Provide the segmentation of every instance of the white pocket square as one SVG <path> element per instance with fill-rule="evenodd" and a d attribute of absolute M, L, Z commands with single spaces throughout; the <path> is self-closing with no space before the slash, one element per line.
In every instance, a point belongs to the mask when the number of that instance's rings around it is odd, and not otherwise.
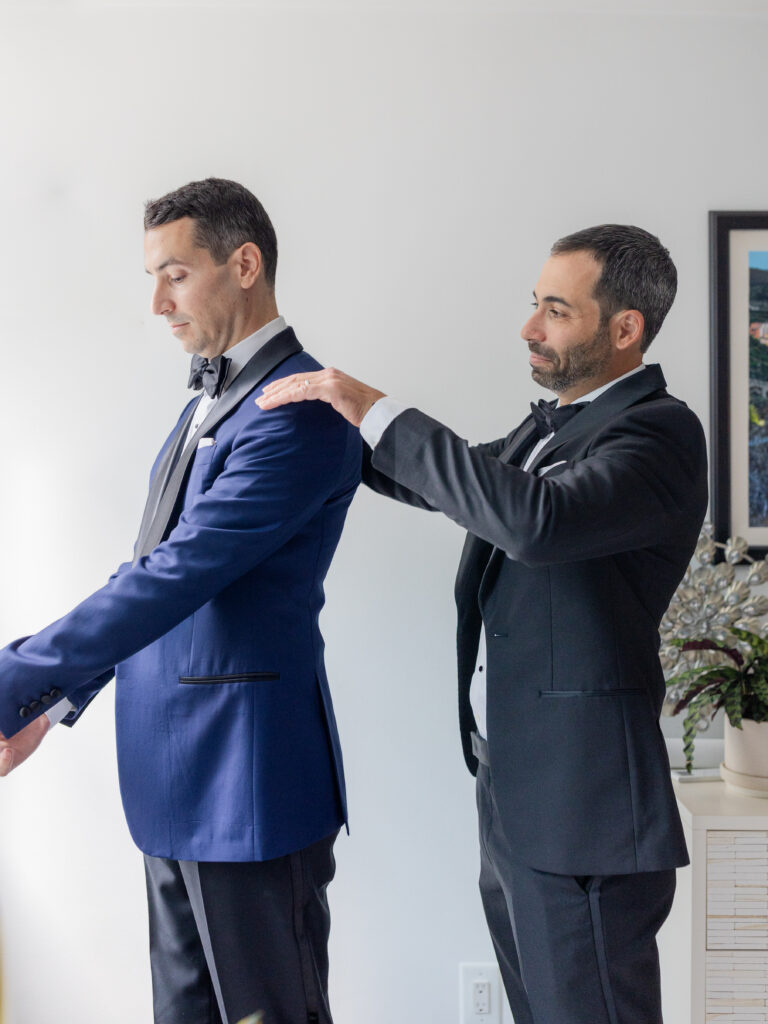
<path fill-rule="evenodd" d="M 561 465 L 566 464 L 567 460 L 560 460 L 560 461 L 540 468 L 536 471 L 538 476 L 542 476 L 544 475 L 554 468 Z"/>
<path fill-rule="evenodd" d="M 199 441 L 197 447 L 199 449 L 214 445 L 216 440 L 212 437 L 202 437 Z"/>

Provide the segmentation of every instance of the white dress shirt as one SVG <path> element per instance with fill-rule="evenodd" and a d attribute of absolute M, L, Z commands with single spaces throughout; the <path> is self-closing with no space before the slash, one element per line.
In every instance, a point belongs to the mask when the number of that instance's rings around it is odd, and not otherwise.
<path fill-rule="evenodd" d="M 487 662 L 487 646 L 485 628 L 483 624 L 480 635 L 475 670 L 470 686 L 470 701 L 478 732 L 481 737 L 487 737 L 487 690 L 485 669 Z M 386 395 L 374 404 L 363 419 L 360 425 L 361 434 L 366 443 L 373 449 L 379 441 L 385 430 L 396 417 L 409 407 Z M 576 400 L 578 404 L 591 402 L 621 380 L 625 379 L 644 369 L 646 365 L 642 364 Z M 538 454 L 552 437 L 553 432 L 540 439 L 528 455 L 522 469 L 527 470 Z M 538 474 L 543 475 L 548 467 L 539 467 Z"/>
<path fill-rule="evenodd" d="M 240 372 L 261 347 L 286 328 L 286 322 L 283 316 L 278 316 L 254 333 L 237 343 L 223 354 L 230 360 L 226 378 L 221 390 L 222 395 L 227 391 Z M 219 398 L 212 398 L 203 390 L 196 406 L 187 434 L 187 444 Z M 64 698 L 45 712 L 52 726 L 57 724 L 75 708 L 68 699 Z"/>

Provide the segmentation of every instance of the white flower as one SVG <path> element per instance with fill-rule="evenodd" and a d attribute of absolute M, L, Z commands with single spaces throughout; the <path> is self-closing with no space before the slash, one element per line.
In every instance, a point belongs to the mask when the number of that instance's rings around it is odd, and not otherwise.
<path fill-rule="evenodd" d="M 743 606 L 742 610 L 745 615 L 752 617 L 760 617 L 768 614 L 768 598 L 764 595 L 757 595 L 749 599 Z"/>
<path fill-rule="evenodd" d="M 726 561 L 733 564 L 737 564 L 741 562 L 747 554 L 748 550 L 748 543 L 743 537 L 736 537 L 727 539 L 725 550 L 725 555 Z"/>
<path fill-rule="evenodd" d="M 716 547 L 714 542 L 711 538 L 704 536 L 700 536 L 695 551 L 695 556 L 701 565 L 709 565 L 713 563 L 716 553 Z"/>
<path fill-rule="evenodd" d="M 759 585 L 768 582 L 768 566 L 764 559 L 753 563 L 749 568 L 746 575 L 746 580 L 749 585 Z"/>

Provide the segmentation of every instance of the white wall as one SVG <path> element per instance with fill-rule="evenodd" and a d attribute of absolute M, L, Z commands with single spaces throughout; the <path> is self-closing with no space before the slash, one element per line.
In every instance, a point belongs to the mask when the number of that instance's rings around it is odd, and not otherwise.
<path fill-rule="evenodd" d="M 170 4 L 4 5 L 0 11 L 0 303 L 3 337 L 4 492 L 0 504 L 3 567 L 0 594 L 0 643 L 35 630 L 96 588 L 132 548 L 151 459 L 185 400 L 186 359 L 164 327 L 148 315 L 149 283 L 142 270 L 142 201 L 208 173 L 240 179 L 261 197 L 275 222 L 281 247 L 277 294 L 283 311 L 313 354 L 420 406 L 475 441 L 505 434 L 535 397 L 518 333 L 547 247 L 559 235 L 602 220 L 635 222 L 659 233 L 679 263 L 680 296 L 651 355 L 663 363 L 671 387 L 706 420 L 708 413 L 707 210 L 765 208 L 764 63 L 767 37 L 759 0 L 662 0 L 524 5 L 464 1 L 448 5 Z M 461 762 L 455 716 L 452 579 L 462 537 L 451 523 L 360 493 L 330 577 L 325 618 L 329 667 L 346 754 L 353 834 L 338 843 L 339 877 L 333 888 L 332 995 L 338 1024 L 455 1021 L 457 963 L 491 954 L 475 891 L 473 785 Z M 0 786 L 0 899 L 8 1024 L 53 1020 L 131 1024 L 150 1020 L 141 862 L 122 823 L 113 752 L 111 695 L 105 692 L 73 733 L 58 727 L 34 760 Z"/>

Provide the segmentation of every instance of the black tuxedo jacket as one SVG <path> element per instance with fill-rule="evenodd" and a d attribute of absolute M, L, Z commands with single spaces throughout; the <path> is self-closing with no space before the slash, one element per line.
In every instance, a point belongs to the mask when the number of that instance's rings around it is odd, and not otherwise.
<path fill-rule="evenodd" d="M 670 779 L 666 749 L 658 722 L 665 686 L 658 656 L 658 625 L 693 553 L 707 504 L 705 441 L 700 423 L 686 405 L 668 394 L 660 367 L 654 364 L 611 387 L 557 432 L 525 472 L 519 466 L 536 441 L 532 416 L 504 439 L 472 448 L 445 426 L 411 408 L 392 421 L 364 467 L 364 479 L 374 489 L 416 506 L 442 511 L 469 531 L 457 575 L 459 708 L 463 747 L 470 770 L 477 770 L 469 738 L 475 724 L 468 698 L 482 622 L 487 632 L 487 732 L 492 781 L 500 818 L 515 855 L 536 869 L 572 875 L 618 874 L 667 869 L 687 863 L 687 853 Z"/>

